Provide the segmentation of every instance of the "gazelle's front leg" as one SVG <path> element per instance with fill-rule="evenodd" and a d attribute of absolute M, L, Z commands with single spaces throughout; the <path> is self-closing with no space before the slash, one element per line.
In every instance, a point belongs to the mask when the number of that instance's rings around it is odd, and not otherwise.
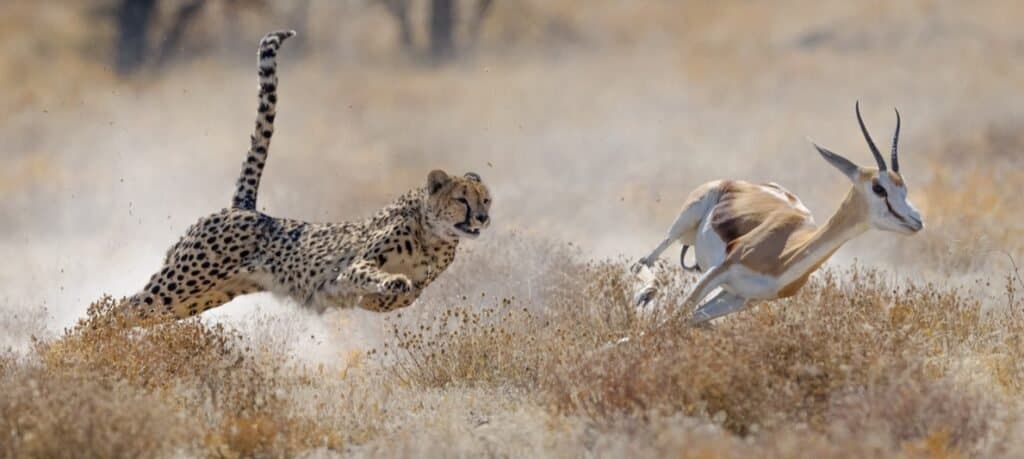
<path fill-rule="evenodd" d="M 676 219 L 670 227 L 665 237 L 654 250 L 646 256 L 637 261 L 631 268 L 635 275 L 644 267 L 650 268 L 665 250 L 669 248 L 672 244 L 680 239 L 687 230 L 691 230 L 695 228 L 700 219 L 701 215 L 693 209 L 686 208 L 678 215 Z"/>
<path fill-rule="evenodd" d="M 700 301 L 725 282 L 729 267 L 726 265 L 717 265 L 712 267 L 704 274 L 684 300 L 680 306 L 684 310 L 694 306 L 700 303 Z"/>
<path fill-rule="evenodd" d="M 723 290 L 701 306 L 694 312 L 690 319 L 690 323 L 696 325 L 702 324 L 712 320 L 743 309 L 748 303 L 747 299 L 733 293 Z"/>
<path fill-rule="evenodd" d="M 631 266 L 631 270 L 634 274 L 638 274 L 643 267 L 651 268 L 654 263 L 666 249 L 672 245 L 676 240 L 670 233 L 653 251 L 646 256 L 641 258 Z"/>

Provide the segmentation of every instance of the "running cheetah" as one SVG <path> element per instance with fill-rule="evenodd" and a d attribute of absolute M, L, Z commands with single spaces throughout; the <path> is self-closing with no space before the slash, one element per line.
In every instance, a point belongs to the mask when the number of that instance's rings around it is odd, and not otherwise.
<path fill-rule="evenodd" d="M 294 299 L 300 304 L 321 312 L 330 307 L 358 307 L 381 312 L 406 307 L 453 262 L 460 239 L 475 239 L 489 224 L 490 193 L 477 173 L 453 177 L 438 169 L 429 173 L 424 187 L 409 191 L 368 219 L 359 222 L 315 223 L 271 217 L 256 210 L 257 191 L 273 131 L 277 99 L 276 55 L 281 45 L 294 31 L 276 31 L 265 36 L 259 45 L 259 107 L 250 148 L 242 166 L 231 208 L 200 218 L 167 253 L 162 269 L 153 275 L 143 290 L 127 299 L 127 307 L 144 317 L 162 314 L 175 318 L 189 317 L 224 304 L 238 296 L 265 290 Z"/>

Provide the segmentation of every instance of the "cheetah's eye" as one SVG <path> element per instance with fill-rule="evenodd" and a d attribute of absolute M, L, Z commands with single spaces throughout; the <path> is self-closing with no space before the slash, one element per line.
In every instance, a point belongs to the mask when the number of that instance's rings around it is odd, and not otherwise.
<path fill-rule="evenodd" d="M 457 201 L 463 204 L 468 206 L 469 204 L 467 200 L 463 197 L 459 197 L 458 199 L 457 197 Z"/>
<path fill-rule="evenodd" d="M 884 187 L 877 183 L 875 183 L 872 187 L 872 191 L 878 196 L 883 198 L 887 197 L 887 192 Z"/>

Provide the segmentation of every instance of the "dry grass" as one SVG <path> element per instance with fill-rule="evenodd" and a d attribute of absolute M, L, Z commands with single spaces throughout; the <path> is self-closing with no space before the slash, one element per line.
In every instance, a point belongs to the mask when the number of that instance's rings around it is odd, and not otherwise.
<path fill-rule="evenodd" d="M 627 306 L 631 286 L 623 262 L 576 263 L 557 268 L 568 282 L 552 293 L 543 309 L 506 298 L 486 307 L 468 299 L 438 313 L 433 319 L 412 321 L 396 315 L 383 345 L 351 358 L 342 371 L 300 363 L 270 343 L 258 343 L 231 329 L 197 320 L 135 328 L 109 318 L 110 298 L 94 304 L 88 317 L 58 338 L 39 341 L 31 354 L 0 359 L 6 391 L 0 398 L 9 456 L 65 456 L 77 450 L 103 456 L 186 454 L 204 456 L 293 456 L 304 452 L 402 455 L 404 442 L 426 440 L 440 456 L 475 450 L 498 455 L 515 453 L 524 423 L 543 438 L 539 451 L 605 452 L 654 439 L 645 449 L 650 456 L 682 451 L 687 455 L 794 457 L 807 449 L 828 457 L 856 457 L 867 453 L 898 457 L 991 457 L 1006 454 L 1008 429 L 1015 425 L 1024 351 L 1019 301 L 998 312 L 982 313 L 979 303 L 935 285 L 891 284 L 881 272 L 859 268 L 827 273 L 791 300 L 756 308 L 723 321 L 710 331 L 675 325 L 655 329 L 656 315 L 640 313 Z M 507 433 L 480 444 L 492 423 Z M 615 347 L 607 344 L 624 335 L 635 338 Z M 463 441 L 445 444 L 450 435 L 463 436 Z"/>

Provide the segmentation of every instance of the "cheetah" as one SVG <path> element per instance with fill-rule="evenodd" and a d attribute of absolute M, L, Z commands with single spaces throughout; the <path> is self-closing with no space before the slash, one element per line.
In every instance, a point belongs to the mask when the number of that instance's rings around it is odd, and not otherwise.
<path fill-rule="evenodd" d="M 406 307 L 452 263 L 461 239 L 474 239 L 489 225 L 490 193 L 476 172 L 454 177 L 439 169 L 428 173 L 425 186 L 408 191 L 372 216 L 361 221 L 336 223 L 316 223 L 268 216 L 256 209 L 257 191 L 273 133 L 277 99 L 276 56 L 283 42 L 296 32 L 278 30 L 267 35 L 260 41 L 258 65 L 258 112 L 249 150 L 242 165 L 231 207 L 199 219 L 167 252 L 162 268 L 150 278 L 144 289 L 126 300 L 127 309 L 145 317 L 185 318 L 222 305 L 243 294 L 268 291 L 320 312 L 332 307 L 359 307 L 380 313 Z"/>

